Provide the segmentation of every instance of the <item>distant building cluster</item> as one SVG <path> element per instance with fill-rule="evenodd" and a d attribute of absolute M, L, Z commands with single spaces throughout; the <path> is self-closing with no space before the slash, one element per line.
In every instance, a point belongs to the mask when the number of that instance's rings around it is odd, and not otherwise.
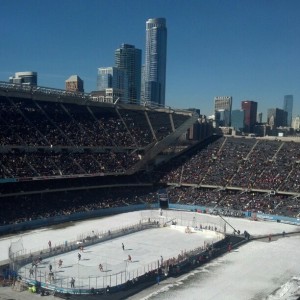
<path fill-rule="evenodd" d="M 267 122 L 263 124 L 262 117 L 262 112 L 257 113 L 258 103 L 254 101 L 247 100 L 241 101 L 241 108 L 232 110 L 232 97 L 228 96 L 219 96 L 214 98 L 214 115 L 212 118 L 214 122 L 214 126 L 224 133 L 227 134 L 249 135 L 250 134 L 256 136 L 277 135 L 281 136 L 288 135 L 293 135 L 294 131 L 300 131 L 300 116 L 293 118 L 293 95 L 285 95 L 283 101 L 283 108 L 269 108 L 267 112 Z"/>
<path fill-rule="evenodd" d="M 119 48 L 115 50 L 115 65 L 108 67 L 98 67 L 97 82 L 96 90 L 90 93 L 96 101 L 115 103 L 117 100 L 124 103 L 137 104 L 149 102 L 165 107 L 166 73 L 167 45 L 167 30 L 165 18 L 153 18 L 146 21 L 146 44 L 145 65 L 142 65 L 142 50 L 137 48 L 133 45 L 123 43 Z M 19 84 L 37 85 L 37 72 L 18 72 L 14 76 L 9 78 L 9 82 Z M 65 82 L 65 91 L 83 93 L 84 91 L 84 81 L 77 75 L 71 75 Z"/>
<path fill-rule="evenodd" d="M 149 102 L 165 106 L 166 73 L 167 43 L 167 35 L 166 20 L 163 18 L 149 19 L 146 23 L 146 44 L 145 65 L 142 65 L 142 51 L 129 44 L 121 44 L 120 48 L 115 50 L 115 65 L 110 67 L 102 67 L 98 68 L 97 83 L 97 92 L 93 92 L 93 97 L 102 99 L 106 102 L 114 102 L 118 101 L 133 104 L 139 104 L 142 102 Z"/>
<path fill-rule="evenodd" d="M 145 105 L 150 104 L 160 106 L 165 106 L 166 77 L 167 41 L 167 30 L 165 18 L 151 18 L 146 21 L 146 35 L 145 64 L 142 64 L 142 49 L 137 49 L 134 45 L 123 43 L 115 50 L 114 57 L 115 62 L 113 66 L 103 67 L 99 67 L 97 73 L 97 84 L 95 90 L 88 94 L 95 102 L 117 103 L 117 102 L 130 104 Z M 243 100 L 239 109 L 232 109 L 233 100 L 231 96 L 218 96 L 214 97 L 214 115 L 208 118 L 214 125 L 216 131 L 228 134 L 264 136 L 267 135 L 293 135 L 293 131 L 300 131 L 300 116 L 293 117 L 293 95 L 284 95 L 283 108 L 269 108 L 266 117 L 266 121 L 264 124 L 262 112 L 258 112 L 258 103 L 251 100 Z M 29 72 L 18 72 L 13 76 L 9 77 L 9 82 L 15 84 L 20 84 L 30 86 L 37 86 L 37 72 L 27 71 Z M 71 75 L 65 82 L 65 90 L 74 93 L 84 93 L 84 81 L 77 75 Z"/>

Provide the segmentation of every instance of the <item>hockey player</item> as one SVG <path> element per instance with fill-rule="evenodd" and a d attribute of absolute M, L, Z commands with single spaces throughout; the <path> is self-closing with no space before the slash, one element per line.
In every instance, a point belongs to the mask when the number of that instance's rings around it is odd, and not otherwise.
<path fill-rule="evenodd" d="M 74 288 L 75 286 L 75 280 L 72 276 L 71 280 L 70 284 L 71 282 L 71 288 Z"/>
<path fill-rule="evenodd" d="M 101 263 L 99 265 L 99 269 L 102 273 L 103 271 L 103 267 Z"/>
<path fill-rule="evenodd" d="M 63 261 L 60 259 L 58 263 L 58 267 L 61 268 Z"/>
<path fill-rule="evenodd" d="M 30 277 L 34 275 L 34 271 L 32 267 L 31 269 L 30 267 L 29 274 Z"/>

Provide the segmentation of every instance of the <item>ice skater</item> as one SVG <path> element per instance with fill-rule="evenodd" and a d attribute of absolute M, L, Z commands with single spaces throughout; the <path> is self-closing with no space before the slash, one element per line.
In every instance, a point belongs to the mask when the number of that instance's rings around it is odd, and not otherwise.
<path fill-rule="evenodd" d="M 58 267 L 61 268 L 62 266 L 63 261 L 60 259 L 58 263 Z"/>
<path fill-rule="evenodd" d="M 82 254 L 78 253 L 78 258 L 79 262 L 81 259 L 81 255 Z"/>
<path fill-rule="evenodd" d="M 132 262 L 132 260 L 131 255 L 128 255 L 128 262 Z"/>
<path fill-rule="evenodd" d="M 34 271 L 32 267 L 31 269 L 30 267 L 29 274 L 30 277 L 34 275 Z"/>
<path fill-rule="evenodd" d="M 75 286 L 75 280 L 72 276 L 71 280 L 70 284 L 71 282 L 71 288 L 74 288 Z"/>
<path fill-rule="evenodd" d="M 104 271 L 103 268 L 102 264 L 100 262 L 99 267 L 99 269 L 102 273 Z"/>
<path fill-rule="evenodd" d="M 51 272 L 49 272 L 48 278 L 50 282 L 53 282 L 54 280 L 54 274 L 51 270 Z"/>
<path fill-rule="evenodd" d="M 52 265 L 50 263 L 49 268 L 50 273 L 52 270 Z"/>
<path fill-rule="evenodd" d="M 32 267 L 37 267 L 37 263 L 34 259 L 32 262 Z"/>
<path fill-rule="evenodd" d="M 124 252 L 125 247 L 123 243 L 122 244 L 122 249 Z"/>

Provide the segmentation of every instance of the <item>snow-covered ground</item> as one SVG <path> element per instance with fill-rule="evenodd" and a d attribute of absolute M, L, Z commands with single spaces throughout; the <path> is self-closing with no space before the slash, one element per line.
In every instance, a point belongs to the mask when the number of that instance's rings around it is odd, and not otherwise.
<path fill-rule="evenodd" d="M 300 257 L 299 253 L 300 236 L 287 234 L 299 230 L 298 226 L 272 222 L 263 222 L 233 218 L 225 218 L 232 227 L 242 232 L 246 230 L 253 236 L 276 234 L 286 232 L 286 238 L 273 238 L 270 243 L 268 239 L 253 241 L 182 277 L 165 281 L 160 284 L 142 292 L 130 299 L 200 299 L 207 300 L 211 299 L 250 300 L 266 299 L 271 300 L 293 300 L 300 296 L 299 278 L 300 274 Z M 145 214 L 159 215 L 157 210 L 150 212 L 133 212 L 104 218 L 72 223 L 62 229 L 57 226 L 27 232 L 21 235 L 16 235 L 0 239 L 0 261 L 8 258 L 8 248 L 11 242 L 21 238 L 25 249 L 36 250 L 40 248 L 46 248 L 49 240 L 55 245 L 71 239 L 76 240 L 81 233 L 91 232 L 93 230 L 107 230 L 136 223 Z M 155 233 L 151 239 L 151 243 L 155 243 L 157 251 L 157 256 L 172 256 L 171 250 L 176 251 L 187 248 L 187 243 L 191 243 L 193 249 L 195 234 L 190 235 L 177 233 L 178 239 L 174 244 L 169 243 L 168 238 Z M 164 211 L 164 217 L 191 220 L 186 224 L 191 226 L 195 223 L 195 219 L 203 225 L 208 224 L 215 224 L 219 226 L 224 226 L 224 222 L 220 217 L 189 212 L 175 211 Z M 130 249 L 149 250 L 149 244 L 143 245 L 149 235 L 149 231 L 144 231 L 130 242 Z M 111 246 L 115 243 L 115 249 L 121 253 L 119 257 L 123 258 L 120 244 L 125 240 L 123 238 L 111 242 Z M 110 250 L 108 248 L 103 251 L 103 257 L 109 255 Z M 231 232 L 232 228 L 226 225 L 227 232 Z M 199 237 L 199 247 L 204 242 Z M 124 237 L 126 242 L 129 237 Z"/>

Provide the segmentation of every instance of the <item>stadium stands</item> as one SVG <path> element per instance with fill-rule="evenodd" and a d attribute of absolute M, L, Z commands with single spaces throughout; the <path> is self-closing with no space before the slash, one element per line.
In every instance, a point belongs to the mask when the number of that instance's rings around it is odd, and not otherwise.
<path fill-rule="evenodd" d="M 170 139 L 175 132 L 186 131 L 191 114 L 181 113 L 166 109 L 151 109 L 142 106 L 116 105 L 91 102 L 86 94 L 76 95 L 45 89 L 31 89 L 12 86 L 3 88 L 0 83 L 0 197 L 2 205 L 0 216 L 0 224 L 9 224 L 57 215 L 67 215 L 72 213 L 133 204 L 158 202 L 156 192 L 160 187 L 168 187 L 170 201 L 174 203 L 210 207 L 212 213 L 216 207 L 221 213 L 240 217 L 246 211 L 293 216 L 299 216 L 300 208 L 298 197 L 300 193 L 300 148 L 298 142 L 279 140 L 269 140 L 258 138 L 242 138 L 223 136 L 211 136 L 185 151 L 179 152 L 175 158 L 162 160 L 157 153 L 166 149 L 173 143 L 177 142 L 177 138 Z M 155 153 L 153 149 L 159 145 Z M 149 155 L 151 151 L 155 159 Z"/>

